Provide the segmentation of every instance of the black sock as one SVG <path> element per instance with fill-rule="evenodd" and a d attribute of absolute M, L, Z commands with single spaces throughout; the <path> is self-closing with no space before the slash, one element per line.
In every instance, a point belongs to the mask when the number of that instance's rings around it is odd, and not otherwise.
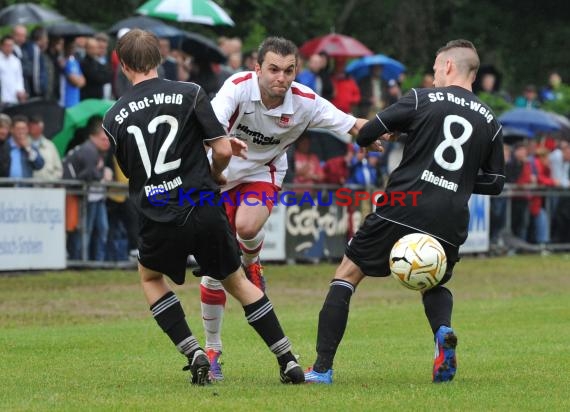
<path fill-rule="evenodd" d="M 449 327 L 451 326 L 451 318 L 453 306 L 453 295 L 448 289 L 442 286 L 437 286 L 424 293 L 422 299 L 426 316 L 430 324 L 431 328 L 435 336 L 435 334 L 441 325 Z"/>
<path fill-rule="evenodd" d="M 284 367 L 290 361 L 296 359 L 291 351 L 291 345 L 288 338 L 284 334 L 270 301 L 265 294 L 261 299 L 253 303 L 243 307 L 247 321 L 256 331 L 261 337 L 272 352 L 276 355 L 280 366 Z"/>
<path fill-rule="evenodd" d="M 316 372 L 325 372 L 332 368 L 334 358 L 338 347 L 342 339 L 347 324 L 350 301 L 352 295 L 355 289 L 352 284 L 343 280 L 333 279 L 330 284 L 330 288 L 319 315 L 319 319 L 317 339 L 317 359 L 313 367 Z"/>
<path fill-rule="evenodd" d="M 200 347 L 197 341 L 193 335 L 186 321 L 184 312 L 179 300 L 173 292 L 168 292 L 150 307 L 154 318 L 163 331 L 165 332 L 180 352 L 191 358 L 192 354 Z"/>

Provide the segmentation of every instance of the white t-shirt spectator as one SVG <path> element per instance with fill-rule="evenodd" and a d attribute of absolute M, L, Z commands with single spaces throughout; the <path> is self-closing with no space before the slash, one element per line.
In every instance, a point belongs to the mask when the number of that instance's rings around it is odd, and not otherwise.
<path fill-rule="evenodd" d="M 0 53 L 0 76 L 1 98 L 1 102 L 4 104 L 18 104 L 19 102 L 17 94 L 25 91 L 23 73 L 21 61 L 15 55 L 11 54 L 7 57 L 4 53 Z"/>

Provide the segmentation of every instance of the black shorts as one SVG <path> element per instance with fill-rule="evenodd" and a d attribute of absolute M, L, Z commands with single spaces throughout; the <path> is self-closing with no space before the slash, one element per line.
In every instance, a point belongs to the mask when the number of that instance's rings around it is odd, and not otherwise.
<path fill-rule="evenodd" d="M 366 276 L 383 277 L 390 275 L 389 258 L 393 245 L 403 236 L 421 231 L 390 221 L 380 217 L 374 213 L 370 213 L 366 218 L 363 224 L 348 243 L 345 252 L 346 256 L 358 266 Z M 445 251 L 447 259 L 447 270 L 440 284 L 444 284 L 451 278 L 454 265 L 459 261 L 459 248 L 439 239 L 438 239 Z"/>
<path fill-rule="evenodd" d="M 185 280 L 187 259 L 190 254 L 194 256 L 200 267 L 200 275 L 206 275 L 222 281 L 229 275 L 237 270 L 241 264 L 241 254 L 237 240 L 231 229 L 224 207 L 205 204 L 201 206 L 195 206 L 189 215 L 184 225 L 180 226 L 143 219 L 140 230 L 140 237 L 139 260 L 142 265 L 149 269 L 165 274 L 177 284 L 182 285 Z"/>

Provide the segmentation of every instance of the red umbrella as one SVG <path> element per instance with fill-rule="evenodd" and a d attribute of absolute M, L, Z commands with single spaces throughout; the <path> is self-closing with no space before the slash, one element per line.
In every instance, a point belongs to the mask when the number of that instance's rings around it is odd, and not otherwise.
<path fill-rule="evenodd" d="M 315 53 L 318 53 L 323 51 L 332 57 L 359 57 L 373 54 L 373 52 L 360 42 L 352 37 L 333 33 L 321 37 L 315 38 L 304 43 L 299 49 L 302 54 L 307 57 Z"/>

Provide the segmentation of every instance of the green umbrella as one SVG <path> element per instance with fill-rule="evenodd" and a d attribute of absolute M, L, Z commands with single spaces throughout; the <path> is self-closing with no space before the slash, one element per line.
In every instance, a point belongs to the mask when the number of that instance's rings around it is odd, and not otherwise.
<path fill-rule="evenodd" d="M 209 25 L 223 25 L 234 26 L 235 24 L 228 14 L 217 4 L 211 0 L 150 0 L 139 7 L 136 11 L 140 14 L 160 18 L 182 22 L 190 22 Z"/>
<path fill-rule="evenodd" d="M 95 115 L 103 116 L 106 112 L 115 102 L 111 100 L 87 99 L 82 101 L 78 104 L 70 108 L 66 109 L 65 114 L 63 127 L 61 131 L 54 136 L 52 140 L 58 150 L 61 157 L 63 157 L 68 144 L 72 139 L 77 129 L 86 126 L 89 119 Z"/>

